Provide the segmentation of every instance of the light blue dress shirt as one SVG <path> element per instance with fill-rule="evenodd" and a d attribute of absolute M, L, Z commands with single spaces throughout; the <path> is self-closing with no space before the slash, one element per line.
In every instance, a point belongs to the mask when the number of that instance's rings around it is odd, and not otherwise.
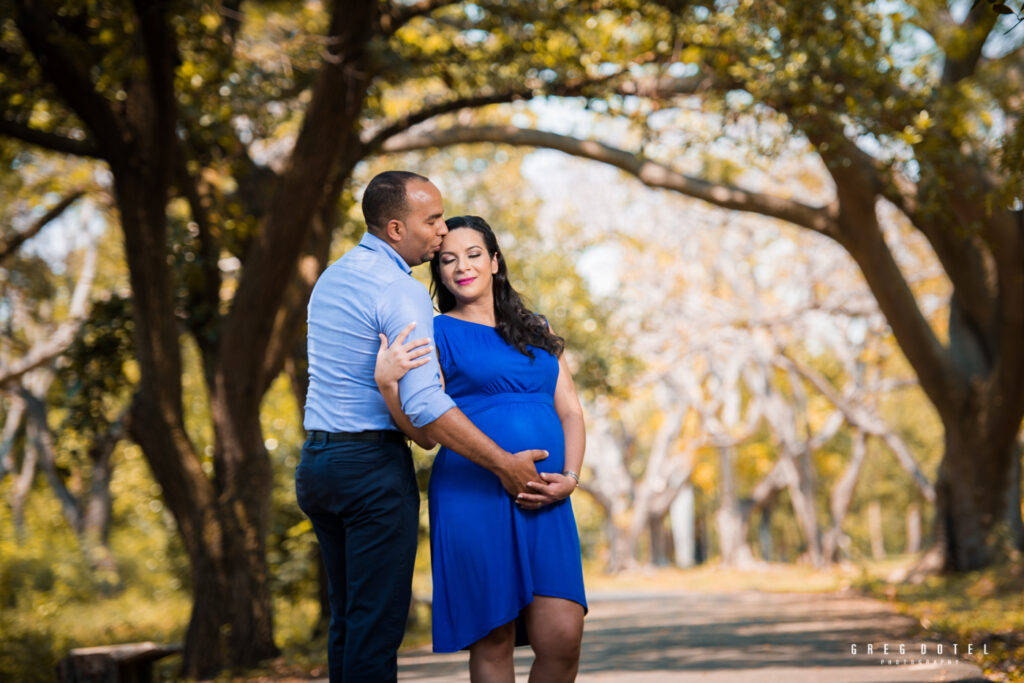
<path fill-rule="evenodd" d="M 426 288 L 411 276 L 411 269 L 393 248 L 381 239 L 367 232 L 358 245 L 326 269 L 314 286 L 307 309 L 309 378 L 305 407 L 304 427 L 308 430 L 351 432 L 397 428 L 373 378 L 381 331 L 391 343 L 409 322 L 417 323 L 407 340 L 425 338 L 431 341 L 430 362 L 406 373 L 398 384 L 402 407 L 415 427 L 421 427 L 435 420 L 456 405 L 442 389 L 436 350 L 433 346 L 433 306 Z"/>

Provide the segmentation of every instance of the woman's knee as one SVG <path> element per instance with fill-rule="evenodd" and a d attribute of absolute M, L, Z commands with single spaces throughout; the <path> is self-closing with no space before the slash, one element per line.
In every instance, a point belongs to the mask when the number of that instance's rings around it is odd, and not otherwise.
<path fill-rule="evenodd" d="M 530 639 L 535 653 L 538 657 L 561 663 L 566 666 L 575 664 L 581 656 L 582 628 L 572 619 L 565 620 L 554 620 L 546 625 L 542 633 L 532 634 Z"/>
<path fill-rule="evenodd" d="M 531 637 L 531 641 L 536 657 L 556 664 L 564 668 L 573 668 L 578 662 L 581 655 L 581 638 L 572 632 L 566 631 L 549 634 L 550 640 L 543 643 L 535 642 Z"/>
<path fill-rule="evenodd" d="M 494 629 L 488 634 L 470 646 L 471 654 L 489 660 L 499 660 L 512 655 L 514 648 L 515 631 L 513 622 Z"/>

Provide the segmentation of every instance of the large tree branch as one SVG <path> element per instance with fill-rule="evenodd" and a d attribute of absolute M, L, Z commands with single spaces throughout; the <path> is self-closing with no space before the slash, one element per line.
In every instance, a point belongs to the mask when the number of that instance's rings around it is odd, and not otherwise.
<path fill-rule="evenodd" d="M 27 389 L 21 389 L 21 395 L 28 407 L 29 420 L 28 431 L 37 451 L 47 479 L 61 504 L 62 511 L 69 525 L 77 535 L 81 533 L 82 525 L 82 516 L 81 503 L 70 491 L 56 469 L 55 447 L 52 433 L 48 424 L 46 406 L 42 400 Z"/>
<path fill-rule="evenodd" d="M 411 112 L 382 128 L 377 132 L 363 138 L 360 142 L 368 154 L 377 150 L 388 140 L 404 132 L 414 126 L 437 116 L 468 108 L 477 108 L 493 104 L 504 103 L 531 97 L 534 93 L 531 88 L 524 87 L 516 89 L 487 95 L 480 95 L 450 100 L 425 107 L 415 112 Z"/>
<path fill-rule="evenodd" d="M 689 406 L 684 402 L 680 402 L 675 405 L 665 414 L 661 425 L 656 433 L 652 444 L 641 487 L 644 491 L 653 492 L 664 490 L 669 484 L 669 476 L 672 463 L 669 458 L 672 443 L 677 439 L 684 426 L 684 422 Z"/>
<path fill-rule="evenodd" d="M 329 262 L 331 240 L 340 219 L 340 196 L 356 162 L 355 154 L 351 157 L 346 153 L 346 158 L 334 169 L 326 186 L 323 199 L 312 220 L 312 225 L 298 259 L 298 266 L 275 318 L 261 373 L 266 384 L 258 389 L 265 392 L 271 383 L 282 371 L 289 356 L 294 353 L 296 344 L 302 340 L 304 352 L 304 336 L 306 317 L 306 306 L 316 281 Z M 350 135 L 346 148 L 357 146 L 355 132 Z"/>
<path fill-rule="evenodd" d="M 922 387 L 940 412 L 954 411 L 964 389 L 964 379 L 955 366 L 948 350 L 942 344 L 921 310 L 906 277 L 900 269 L 879 225 L 876 205 L 882 186 L 872 159 L 845 137 L 835 122 L 823 117 L 810 123 L 805 133 L 819 151 L 836 186 L 839 206 L 837 240 L 854 259 L 920 381 Z"/>
<path fill-rule="evenodd" d="M 222 18 L 220 30 L 221 34 L 223 40 L 233 45 L 244 20 L 244 14 L 241 10 L 242 0 L 227 0 L 220 3 L 218 10 Z"/>
<path fill-rule="evenodd" d="M 47 78 L 92 132 L 101 148 L 108 150 L 116 150 L 123 146 L 125 139 L 123 128 L 109 101 L 97 90 L 80 60 L 75 59 L 61 42 L 62 31 L 50 21 L 40 3 L 17 0 L 15 23 Z"/>
<path fill-rule="evenodd" d="M 7 412 L 2 433 L 0 433 L 0 481 L 5 477 L 7 472 L 13 472 L 15 467 L 11 453 L 16 435 L 21 428 L 26 408 L 25 402 L 17 391 L 6 392 L 8 400 Z"/>
<path fill-rule="evenodd" d="M 871 158 L 861 152 L 854 160 L 873 167 L 879 183 L 879 191 L 882 197 L 894 204 L 911 222 L 928 241 L 965 306 L 971 311 L 973 316 L 981 320 L 990 318 L 993 304 L 984 269 L 984 258 L 980 252 L 981 242 L 968 231 L 959 229 L 955 224 L 956 219 L 945 211 L 938 211 L 933 208 L 922 209 L 921 187 L 896 169 L 877 160 Z M 1002 251 L 1013 254 L 1013 248 L 1005 234 L 1000 236 L 1003 243 Z M 956 185 L 973 185 L 974 180 L 964 175 Z M 957 192 L 943 190 L 943 198 L 950 201 Z"/>
<path fill-rule="evenodd" d="M 834 211 L 832 207 L 814 207 L 795 201 L 718 184 L 684 175 L 665 165 L 652 161 L 634 153 L 591 140 L 585 140 L 549 132 L 525 129 L 507 125 L 460 127 L 431 131 L 410 131 L 387 140 L 382 146 L 384 152 L 401 152 L 454 145 L 486 142 L 519 146 L 548 148 L 615 166 L 633 175 L 650 187 L 672 190 L 729 209 L 753 212 L 783 220 L 834 237 Z"/>
<path fill-rule="evenodd" d="M 199 180 L 190 172 L 183 145 L 177 151 L 175 167 L 176 186 L 189 204 L 191 216 L 198 228 L 199 258 L 199 267 L 202 274 L 201 283 L 190 290 L 190 305 L 194 306 L 188 318 L 198 345 L 202 349 L 208 382 L 212 382 L 211 361 L 216 351 L 213 330 L 220 318 L 219 308 L 220 300 L 221 273 L 218 266 L 219 250 L 209 215 L 199 190 Z"/>
<path fill-rule="evenodd" d="M 76 139 L 39 130 L 25 124 L 5 118 L 0 118 L 0 136 L 8 137 L 55 152 L 85 157 L 102 158 L 102 151 L 94 141 L 87 139 Z"/>
<path fill-rule="evenodd" d="M 954 84 L 973 74 L 981 57 L 984 45 L 999 16 L 991 7 L 989 2 L 980 1 L 975 3 L 962 23 L 954 30 L 950 40 L 944 45 L 946 59 L 943 67 L 942 82 L 946 85 Z"/>
<path fill-rule="evenodd" d="M 78 190 L 68 195 L 25 230 L 9 235 L 0 237 L 0 262 L 15 252 L 23 243 L 37 234 L 48 224 L 59 216 L 73 203 L 86 193 L 82 190 Z"/>
<path fill-rule="evenodd" d="M 654 59 L 654 54 L 645 53 L 620 68 L 616 73 L 595 77 L 574 78 L 566 81 L 547 84 L 542 88 L 531 84 L 486 94 L 476 94 L 430 104 L 372 132 L 363 135 L 361 142 L 367 155 L 377 151 L 385 141 L 408 130 L 414 126 L 444 114 L 466 109 L 533 98 L 540 95 L 566 97 L 580 96 L 597 86 L 606 86 L 627 74 L 630 67 L 647 63 Z M 628 79 L 612 86 L 616 93 L 654 97 L 654 91 L 661 87 L 683 88 L 678 82 L 686 80 L 693 85 L 692 79 L 672 79 L 645 78 L 641 79 Z M 675 89 L 672 94 L 680 94 Z M 665 82 L 673 85 L 664 86 Z"/>
<path fill-rule="evenodd" d="M 276 317 L 292 280 L 316 210 L 322 203 L 332 170 L 336 167 L 362 108 L 368 85 L 367 46 L 374 34 L 378 4 L 373 0 L 363 0 L 359 3 L 336 0 L 329 30 L 329 49 L 313 90 L 313 95 L 287 165 L 280 176 L 265 221 L 250 245 L 245 267 L 221 338 L 223 378 L 230 378 L 223 389 L 257 405 L 262 395 L 258 390 L 267 384 L 267 378 L 254 376 L 253 368 L 263 368 Z"/>
<path fill-rule="evenodd" d="M 420 0 L 409 4 L 401 4 L 390 1 L 381 11 L 381 15 L 379 19 L 380 31 L 383 36 L 389 36 L 413 19 L 417 17 L 426 15 L 441 7 L 455 4 L 460 0 Z"/>
<path fill-rule="evenodd" d="M 988 231 L 997 245 L 993 250 L 993 258 L 997 267 L 1000 315 L 1000 328 L 995 335 L 997 347 L 1005 349 L 1014 348 L 1024 336 L 1024 239 L 1024 211 L 1005 211 L 991 219 Z M 999 381 L 1006 396 L 1015 398 L 1017 406 L 1015 410 L 1003 412 L 1004 417 L 1014 421 L 1019 421 L 1024 403 L 1024 393 L 1018 389 L 1024 384 L 1024 353 L 1002 353 L 996 366 Z M 1003 426 L 1012 430 L 1018 430 L 1021 425 L 1012 423 Z"/>
<path fill-rule="evenodd" d="M 145 82 L 150 100 L 144 103 L 151 110 L 136 116 L 142 120 L 134 121 L 129 108 L 129 121 L 134 123 L 136 133 L 150 138 L 146 152 L 152 156 L 150 160 L 152 174 L 162 176 L 160 187 L 167 187 L 172 181 L 174 171 L 172 163 L 164 160 L 176 155 L 177 138 L 175 132 L 177 121 L 177 101 L 174 82 L 176 65 L 180 61 L 174 33 L 169 23 L 168 4 L 149 0 L 134 0 L 135 10 L 138 17 L 141 49 L 146 61 L 148 78 Z M 142 110 L 136 106 L 135 111 Z"/>
<path fill-rule="evenodd" d="M 862 432 L 882 439 L 890 448 L 899 462 L 912 477 L 916 485 L 927 501 L 935 502 L 935 488 L 920 469 L 902 438 L 892 430 L 882 417 L 868 407 L 858 403 L 849 396 L 849 392 L 842 394 L 831 385 L 821 374 L 801 363 L 797 362 L 780 350 L 776 365 L 781 368 L 798 374 L 813 386 L 842 413 L 852 426 Z"/>
<path fill-rule="evenodd" d="M 795 478 L 795 470 L 789 457 L 783 456 L 778 458 L 769 473 L 760 480 L 751 493 L 751 511 L 761 508 L 778 492 L 790 485 Z"/>
<path fill-rule="evenodd" d="M 73 293 L 68 319 L 62 322 L 53 333 L 40 343 L 33 346 L 26 355 L 17 361 L 6 366 L 0 366 L 0 385 L 16 380 L 32 370 L 48 362 L 68 349 L 74 341 L 87 315 L 88 295 L 96 272 L 97 250 L 94 245 L 87 253 L 84 266 Z"/>

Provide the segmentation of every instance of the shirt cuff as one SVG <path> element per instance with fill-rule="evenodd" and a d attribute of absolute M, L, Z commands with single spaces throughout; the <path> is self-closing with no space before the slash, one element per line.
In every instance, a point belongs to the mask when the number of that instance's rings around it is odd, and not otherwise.
<path fill-rule="evenodd" d="M 432 391 L 421 391 L 410 398 L 403 406 L 403 410 L 409 417 L 412 424 L 417 428 L 421 428 L 437 419 L 456 406 L 453 400 L 438 387 L 436 394 Z"/>

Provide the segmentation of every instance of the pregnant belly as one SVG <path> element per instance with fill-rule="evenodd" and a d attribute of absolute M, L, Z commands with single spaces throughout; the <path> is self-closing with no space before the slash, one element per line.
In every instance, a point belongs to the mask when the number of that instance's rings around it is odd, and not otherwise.
<path fill-rule="evenodd" d="M 564 435 L 561 423 L 552 404 L 535 401 L 520 401 L 504 399 L 490 404 L 476 404 L 464 410 L 471 421 L 485 434 L 506 450 L 513 453 L 529 449 L 542 449 L 549 451 L 549 457 L 536 463 L 538 471 L 559 472 L 564 471 Z"/>

